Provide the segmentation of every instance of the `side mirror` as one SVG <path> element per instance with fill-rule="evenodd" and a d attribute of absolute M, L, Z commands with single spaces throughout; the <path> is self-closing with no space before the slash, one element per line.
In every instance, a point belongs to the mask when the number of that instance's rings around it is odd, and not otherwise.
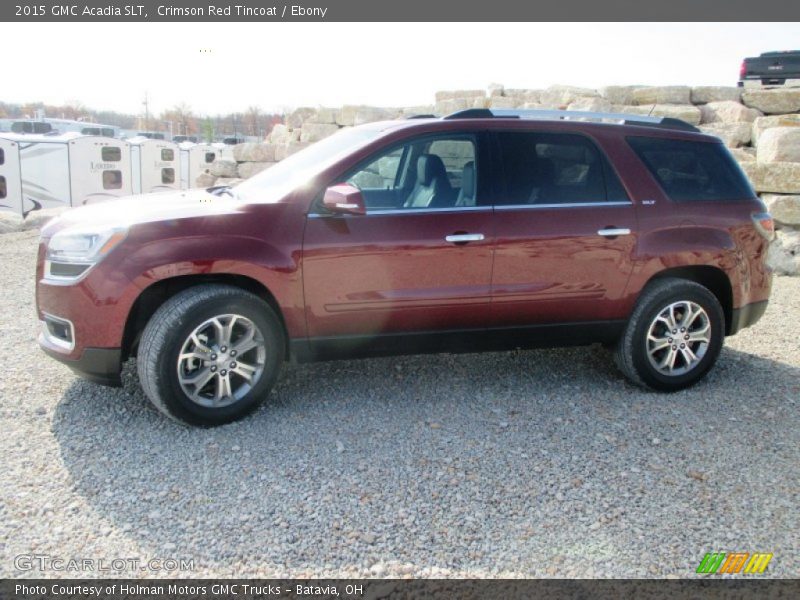
<path fill-rule="evenodd" d="M 366 214 L 366 208 L 363 196 L 360 190 L 354 186 L 344 183 L 340 183 L 332 186 L 326 189 L 323 198 L 323 203 L 326 208 L 334 213 L 360 215 Z"/>

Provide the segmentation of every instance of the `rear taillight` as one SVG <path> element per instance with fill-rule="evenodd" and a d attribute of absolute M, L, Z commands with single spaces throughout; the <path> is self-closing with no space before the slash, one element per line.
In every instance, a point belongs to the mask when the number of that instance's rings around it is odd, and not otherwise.
<path fill-rule="evenodd" d="M 751 216 L 756 229 L 763 237 L 769 241 L 773 240 L 775 233 L 775 228 L 773 219 L 770 214 L 766 212 L 754 213 Z"/>
<path fill-rule="evenodd" d="M 739 77 L 740 79 L 744 79 L 746 74 L 746 62 L 744 61 L 743 60 L 740 66 Z"/>

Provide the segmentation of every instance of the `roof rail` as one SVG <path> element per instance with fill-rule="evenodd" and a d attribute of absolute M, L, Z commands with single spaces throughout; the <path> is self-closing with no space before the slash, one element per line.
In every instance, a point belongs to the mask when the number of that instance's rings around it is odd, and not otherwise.
<path fill-rule="evenodd" d="M 613 113 L 561 110 L 544 110 L 526 109 L 522 110 L 508 109 L 488 109 L 475 108 L 458 111 L 443 117 L 444 120 L 490 118 L 536 119 L 547 120 L 590 120 L 613 121 L 631 125 L 642 125 L 699 132 L 699 129 L 687 122 L 680 119 L 668 117 L 657 117 L 624 113 Z"/>
<path fill-rule="evenodd" d="M 421 119 L 436 118 L 436 115 L 432 114 L 416 114 L 405 117 L 408 120 Z"/>

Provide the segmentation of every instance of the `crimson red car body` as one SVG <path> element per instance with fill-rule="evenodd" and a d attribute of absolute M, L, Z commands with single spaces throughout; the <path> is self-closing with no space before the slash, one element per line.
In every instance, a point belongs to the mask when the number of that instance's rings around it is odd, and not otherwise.
<path fill-rule="evenodd" d="M 770 294 L 771 277 L 764 260 L 769 242 L 754 228 L 751 215 L 766 210 L 756 195 L 720 201 L 674 202 L 625 139 L 632 136 L 719 144 L 716 139 L 689 131 L 651 126 L 493 118 L 473 119 L 425 119 L 369 125 L 374 137 L 341 157 L 306 182 L 275 197 L 242 201 L 205 191 L 138 197 L 72 211 L 43 229 L 36 275 L 37 311 L 42 322 L 49 315 L 73 324 L 72 348 L 43 333 L 40 342 L 45 351 L 96 382 L 117 384 L 121 362 L 134 351 L 142 329 L 158 306 L 175 293 L 200 282 L 220 282 L 250 290 L 268 301 L 281 317 L 290 351 L 300 360 L 389 352 L 546 344 L 615 342 L 647 282 L 669 274 L 700 282 L 715 294 L 724 308 L 728 335 L 758 319 Z M 457 133 L 478 136 L 482 159 L 500 181 L 491 135 L 500 132 L 529 131 L 580 135 L 596 146 L 619 178 L 630 202 L 527 208 L 502 203 L 503 190 L 484 188 L 484 203 L 465 210 L 382 211 L 361 215 L 321 214 L 313 208 L 323 190 L 382 149 L 418 136 Z M 76 282 L 45 277 L 47 244 L 54 234 L 75 224 L 108 223 L 121 219 L 129 225 L 124 240 Z M 467 244 L 446 242 L 448 235 L 480 231 L 484 238 Z M 630 235 L 600 236 L 598 228 L 630 230 Z"/>

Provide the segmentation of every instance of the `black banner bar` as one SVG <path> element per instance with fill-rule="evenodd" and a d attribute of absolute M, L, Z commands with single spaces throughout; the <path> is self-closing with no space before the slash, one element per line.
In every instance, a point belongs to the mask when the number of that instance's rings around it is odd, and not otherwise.
<path fill-rule="evenodd" d="M 345 600 L 409 600 L 413 599 L 524 600 L 535 598 L 582 600 L 656 599 L 667 598 L 675 600 L 709 598 L 732 600 L 757 600 L 763 598 L 800 598 L 800 580 L 708 579 L 676 580 L 358 580 L 66 580 L 4 580 L 0 581 L 0 597 L 4 600 L 80 600 L 91 599 L 114 600 L 247 600 L 289 599 L 308 600 L 336 599 Z"/>
<path fill-rule="evenodd" d="M 25 22 L 108 22 L 378 22 L 477 22 L 568 21 L 605 22 L 642 21 L 697 22 L 705 21 L 744 22 L 781 22 L 800 21 L 800 3 L 781 0 L 671 0 L 667 2 L 624 0 L 564 0 L 556 1 L 492 0 L 487 2 L 440 0 L 303 0 L 272 3 L 267 0 L 207 0 L 203 2 L 184 0 L 104 0 L 77 2 L 50 0 L 4 1 L 0 5 L 0 21 Z"/>

